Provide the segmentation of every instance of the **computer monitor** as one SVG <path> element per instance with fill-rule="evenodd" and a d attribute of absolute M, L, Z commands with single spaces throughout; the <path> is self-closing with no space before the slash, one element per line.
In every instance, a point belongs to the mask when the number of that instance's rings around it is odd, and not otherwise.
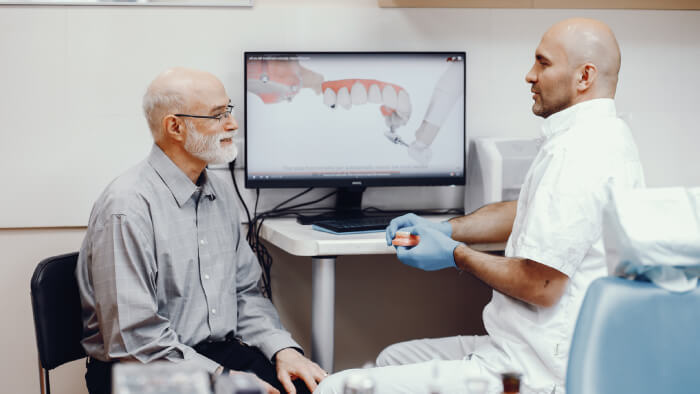
<path fill-rule="evenodd" d="M 356 214 L 361 205 L 361 192 L 367 186 L 398 186 L 463 185 L 465 180 L 465 89 L 466 52 L 245 52 L 245 184 L 247 188 L 338 187 L 340 192 L 337 210 L 347 214 Z"/>

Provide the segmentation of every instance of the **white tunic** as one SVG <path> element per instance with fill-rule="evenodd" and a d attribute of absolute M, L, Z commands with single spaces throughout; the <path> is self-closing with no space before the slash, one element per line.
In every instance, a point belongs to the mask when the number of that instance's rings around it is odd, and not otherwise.
<path fill-rule="evenodd" d="M 602 210 L 608 200 L 606 184 L 613 183 L 621 187 L 644 187 L 643 174 L 636 147 L 625 123 L 617 117 L 614 101 L 610 99 L 597 99 L 578 104 L 553 115 L 544 121 L 542 145 L 527 175 L 520 194 L 514 226 L 506 248 L 506 256 L 527 258 L 557 269 L 570 278 L 559 304 L 548 308 L 536 307 L 494 291 L 492 300 L 484 310 L 483 317 L 488 336 L 460 336 L 432 339 L 421 339 L 395 344 L 384 350 L 377 360 L 378 368 L 367 370 L 347 370 L 333 375 L 322 381 L 315 394 L 340 394 L 346 377 L 356 373 L 368 374 L 376 383 L 376 392 L 387 394 L 428 391 L 432 384 L 438 385 L 442 394 L 463 394 L 469 382 L 484 381 L 488 384 L 488 393 L 501 393 L 500 373 L 515 370 L 523 373 L 521 393 L 540 394 L 563 393 L 569 348 L 575 323 L 584 294 L 591 281 L 607 274 L 601 237 Z"/>
<path fill-rule="evenodd" d="M 530 259 L 558 270 L 569 277 L 569 282 L 559 302 L 551 307 L 536 307 L 493 290 L 493 298 L 483 311 L 484 324 L 496 349 L 502 351 L 505 357 L 501 361 L 510 363 L 509 367 L 523 372 L 526 385 L 534 391 L 552 392 L 555 384 L 558 392 L 564 386 L 569 349 L 576 319 L 586 290 L 593 280 L 607 274 L 601 235 L 602 211 L 608 200 L 606 185 L 610 183 L 623 187 L 644 187 L 643 173 L 636 146 L 626 124 L 617 116 L 614 101 L 610 99 L 597 99 L 578 104 L 557 113 L 546 119 L 542 129 L 544 141 L 527 174 L 519 196 L 515 221 L 505 252 L 506 256 Z M 491 367 L 503 369 L 505 365 L 492 365 Z"/>

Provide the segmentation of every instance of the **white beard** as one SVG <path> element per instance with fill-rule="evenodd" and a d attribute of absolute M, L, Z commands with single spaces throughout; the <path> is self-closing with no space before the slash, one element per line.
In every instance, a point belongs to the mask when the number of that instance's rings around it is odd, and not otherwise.
<path fill-rule="evenodd" d="M 197 130 L 191 122 L 186 122 L 189 132 L 184 145 L 185 150 L 194 156 L 204 161 L 208 164 L 226 164 L 232 161 L 236 158 L 238 151 L 235 143 L 225 146 L 221 145 L 220 140 L 226 138 L 233 138 L 235 132 L 224 132 L 212 135 L 204 135 Z"/>

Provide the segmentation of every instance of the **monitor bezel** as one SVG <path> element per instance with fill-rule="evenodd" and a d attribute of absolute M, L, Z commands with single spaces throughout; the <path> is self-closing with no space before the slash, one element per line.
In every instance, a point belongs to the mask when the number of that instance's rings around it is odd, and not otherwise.
<path fill-rule="evenodd" d="M 466 51 L 244 51 L 243 68 L 244 89 L 243 93 L 244 107 L 243 121 L 244 127 L 244 186 L 249 189 L 260 188 L 287 188 L 320 187 L 354 188 L 375 187 L 417 186 L 460 186 L 465 185 L 467 168 L 466 167 L 466 150 L 467 134 L 466 129 L 467 113 L 466 109 L 467 93 L 466 87 L 467 59 Z M 450 176 L 439 177 L 427 176 L 416 176 L 391 178 L 357 177 L 316 179 L 312 178 L 290 179 L 251 179 L 248 170 L 248 116 L 247 93 L 247 58 L 265 55 L 293 56 L 316 55 L 327 55 L 325 54 L 338 55 L 435 55 L 456 56 L 463 56 L 464 60 L 463 93 L 464 100 L 463 123 L 462 166 L 462 176 L 458 177 Z"/>

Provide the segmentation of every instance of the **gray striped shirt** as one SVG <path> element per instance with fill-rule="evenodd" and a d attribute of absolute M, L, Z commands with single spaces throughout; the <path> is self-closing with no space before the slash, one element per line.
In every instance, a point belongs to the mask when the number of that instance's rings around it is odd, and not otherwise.
<path fill-rule="evenodd" d="M 201 178 L 201 187 L 194 184 L 163 152 L 158 146 L 154 145 L 148 158 L 112 182 L 97 200 L 91 212 L 87 233 L 82 245 L 76 270 L 83 310 L 83 345 L 88 355 L 100 360 L 135 359 L 145 363 L 159 359 L 189 363 L 212 372 L 218 367 L 217 363 L 195 352 L 192 346 L 206 340 L 222 340 L 229 333 L 258 348 L 270 359 L 281 349 L 289 347 L 301 348 L 282 326 L 274 306 L 259 292 L 260 267 L 242 233 L 232 186 L 205 169 Z"/>

